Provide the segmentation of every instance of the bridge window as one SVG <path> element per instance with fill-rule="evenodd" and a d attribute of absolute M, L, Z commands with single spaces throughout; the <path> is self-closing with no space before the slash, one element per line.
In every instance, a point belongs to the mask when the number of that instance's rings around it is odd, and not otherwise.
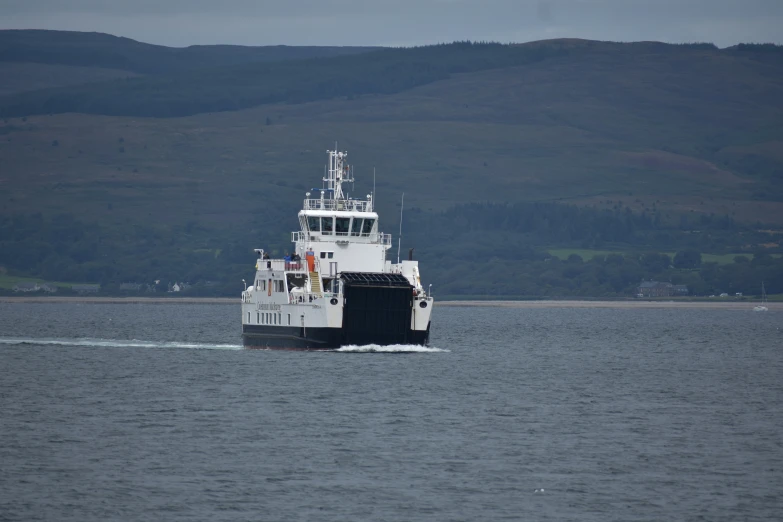
<path fill-rule="evenodd" d="M 351 236 L 360 236 L 361 232 L 362 222 L 362 218 L 353 218 L 353 221 L 351 227 Z"/>
<path fill-rule="evenodd" d="M 375 220 L 373 219 L 364 219 L 363 225 L 362 228 L 362 235 L 369 235 L 372 231 Z"/>
<path fill-rule="evenodd" d="M 316 232 L 320 231 L 320 217 L 308 216 L 307 221 L 308 227 L 310 231 L 312 231 Z"/>
<path fill-rule="evenodd" d="M 335 229 L 336 235 L 341 236 L 346 236 L 349 234 L 350 222 L 350 218 L 345 218 L 339 217 L 335 219 Z"/>
<path fill-rule="evenodd" d="M 333 231 L 333 217 L 321 217 L 321 230 L 324 235 L 331 235 Z"/>

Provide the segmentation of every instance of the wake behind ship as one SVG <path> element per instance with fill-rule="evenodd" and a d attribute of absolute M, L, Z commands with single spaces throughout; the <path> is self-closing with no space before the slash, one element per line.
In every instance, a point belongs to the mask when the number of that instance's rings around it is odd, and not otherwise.
<path fill-rule="evenodd" d="M 261 249 L 256 249 L 258 256 L 255 279 L 242 293 L 242 333 L 244 346 L 297 349 L 335 349 L 342 346 L 375 344 L 380 345 L 406 344 L 423 345 L 428 344 L 433 300 L 421 286 L 418 262 L 411 259 L 393 264 L 386 258 L 392 235 L 379 232 L 378 214 L 373 210 L 373 194 L 364 200 L 351 198 L 342 192 L 342 184 L 353 182 L 352 171 L 346 162 L 347 152 L 328 151 L 329 163 L 318 197 L 311 199 L 308 191 L 299 218 L 300 230 L 291 234 L 295 252 L 284 259 L 272 259 Z"/>

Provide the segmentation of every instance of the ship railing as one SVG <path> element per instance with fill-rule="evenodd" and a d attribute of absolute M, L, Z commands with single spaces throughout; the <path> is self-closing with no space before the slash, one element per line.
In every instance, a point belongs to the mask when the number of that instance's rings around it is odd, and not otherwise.
<path fill-rule="evenodd" d="M 321 295 L 310 293 L 289 293 L 289 304 L 304 304 L 311 303 Z"/>
<path fill-rule="evenodd" d="M 300 273 L 308 273 L 308 266 L 306 261 L 304 258 L 298 261 L 287 261 L 283 259 L 258 259 L 256 266 L 258 270 L 273 270 Z"/>
<path fill-rule="evenodd" d="M 365 200 L 341 199 L 337 200 L 333 199 L 305 199 L 303 209 L 306 210 L 329 210 L 348 211 L 367 212 L 371 211 L 370 202 Z"/>
<path fill-rule="evenodd" d="M 352 238 L 370 239 L 368 243 L 391 246 L 391 234 L 375 233 L 350 234 L 345 232 L 330 234 L 310 233 L 302 231 L 296 231 L 292 233 L 292 242 L 302 242 L 309 241 L 313 242 L 326 241 L 343 241 Z M 368 241 L 360 241 L 367 244 Z"/>

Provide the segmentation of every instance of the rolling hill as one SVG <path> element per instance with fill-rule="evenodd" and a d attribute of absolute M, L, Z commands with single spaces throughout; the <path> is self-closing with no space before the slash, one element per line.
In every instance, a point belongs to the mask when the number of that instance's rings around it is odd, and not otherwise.
<path fill-rule="evenodd" d="M 145 62 L 166 63 L 177 52 L 109 37 L 107 42 L 128 47 L 114 62 L 100 49 L 79 59 L 64 51 L 39 67 L 78 67 L 85 81 L 47 82 L 43 69 L 37 70 L 38 80 L 0 88 L 0 144 L 3 230 L 21 230 L 27 222 L 55 231 L 59 221 L 84 230 L 84 237 L 100 237 L 78 275 L 81 280 L 138 279 L 180 263 L 205 267 L 191 278 L 235 277 L 235 268 L 218 275 L 222 265 L 239 266 L 248 249 L 263 244 L 284 248 L 304 191 L 318 184 L 325 149 L 337 140 L 357 168 L 357 193 L 371 191 L 373 167 L 377 167 L 377 195 L 387 231 L 396 230 L 400 195 L 405 191 L 407 238 L 446 257 L 473 246 L 507 249 L 509 243 L 537 247 L 599 246 L 596 234 L 546 240 L 546 236 L 483 224 L 484 229 L 434 230 L 426 239 L 415 234 L 466 203 L 571 205 L 599 213 L 655 217 L 657 229 L 613 239 L 640 249 L 676 250 L 690 244 L 719 253 L 765 248 L 777 252 L 783 216 L 783 53 L 775 46 L 740 46 L 723 50 L 703 44 L 677 46 L 650 42 L 620 43 L 562 40 L 513 45 L 463 43 L 410 49 L 350 49 L 338 57 L 321 48 L 264 62 L 245 47 L 232 58 L 188 59 L 162 72 Z M 29 235 L 0 235 L 20 256 L 0 261 L 18 271 L 26 262 L 33 276 L 45 267 L 73 263 L 75 254 L 51 254 L 33 224 Z M 33 77 L 32 50 L 47 46 L 47 32 L 28 33 L 23 47 L 0 34 L 0 70 L 25 64 Z M 137 274 L 111 272 L 100 260 L 142 256 Z M 149 256 L 167 258 L 156 270 Z M 20 60 L 9 59 L 20 48 Z M 124 70 L 129 77 L 110 76 Z"/>

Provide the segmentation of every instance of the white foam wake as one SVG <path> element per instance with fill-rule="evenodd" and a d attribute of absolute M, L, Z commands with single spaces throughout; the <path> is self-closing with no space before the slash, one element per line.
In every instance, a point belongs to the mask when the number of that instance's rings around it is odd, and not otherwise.
<path fill-rule="evenodd" d="M 233 350 L 238 350 L 243 349 L 243 345 L 229 344 L 197 343 L 185 342 L 160 342 L 137 340 L 121 340 L 86 338 L 67 339 L 45 338 L 10 338 L 0 337 L 0 345 L 41 345 L 64 346 L 110 347 L 166 348 L 214 349 Z"/>
<path fill-rule="evenodd" d="M 424 353 L 449 352 L 450 350 L 418 345 L 382 345 L 371 344 L 362 346 L 350 345 L 341 347 L 334 351 L 341 352 L 372 353 Z"/>

